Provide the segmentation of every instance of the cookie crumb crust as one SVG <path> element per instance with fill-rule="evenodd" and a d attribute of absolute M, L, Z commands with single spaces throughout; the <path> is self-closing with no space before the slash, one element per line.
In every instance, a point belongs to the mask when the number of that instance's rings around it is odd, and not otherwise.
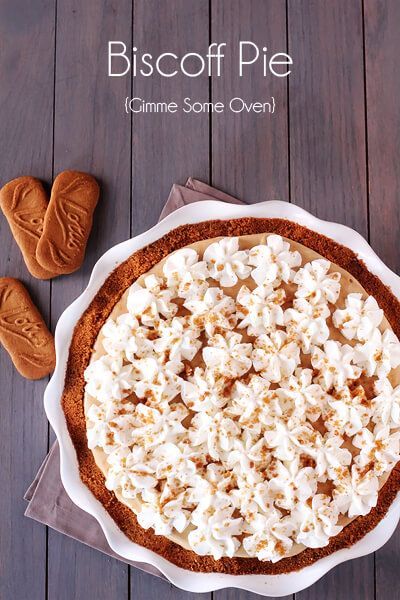
<path fill-rule="evenodd" d="M 308 548 L 296 555 L 283 559 L 276 563 L 262 562 L 255 558 L 242 557 L 214 559 L 210 556 L 200 556 L 161 536 L 157 536 L 150 530 L 145 530 L 138 524 L 135 514 L 116 498 L 115 494 L 106 488 L 104 476 L 96 464 L 92 452 L 87 446 L 86 425 L 84 410 L 84 372 L 89 363 L 94 345 L 100 329 L 127 288 L 138 278 L 175 250 L 195 242 L 222 236 L 226 237 L 265 233 L 275 233 L 300 243 L 313 250 L 350 273 L 379 304 L 395 333 L 400 337 L 400 303 L 391 291 L 374 275 L 370 273 L 364 264 L 353 251 L 322 235 L 290 221 L 282 219 L 243 218 L 234 220 L 207 221 L 200 223 L 180 226 L 153 243 L 134 253 L 111 273 L 76 325 L 70 347 L 62 403 L 69 432 L 77 454 L 81 479 L 103 505 L 112 518 L 129 539 L 157 553 L 178 566 L 193 571 L 238 574 L 277 574 L 298 570 L 336 551 L 353 545 L 376 526 L 386 513 L 400 488 L 400 462 L 396 465 L 380 492 L 377 505 L 365 516 L 356 518 L 324 547 L 316 549 Z"/>

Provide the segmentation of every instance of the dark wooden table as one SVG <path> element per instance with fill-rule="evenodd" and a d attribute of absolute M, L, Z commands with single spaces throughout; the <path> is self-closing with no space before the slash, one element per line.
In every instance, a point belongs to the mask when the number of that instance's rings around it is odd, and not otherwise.
<path fill-rule="evenodd" d="M 0 274 L 22 278 L 53 329 L 62 310 L 81 292 L 98 257 L 111 246 L 154 225 L 173 182 L 183 182 L 190 174 L 254 203 L 272 198 L 290 200 L 323 218 L 346 223 L 368 238 L 382 259 L 394 270 L 400 271 L 399 232 L 400 73 L 398 59 L 400 0 L 133 0 L 85 0 L 0 0 L 0 183 L 27 173 L 51 183 L 54 174 L 69 167 L 89 171 L 101 180 L 102 196 L 84 265 L 79 272 L 44 283 L 29 276 L 4 219 L 0 219 Z M 196 597 L 112 559 L 23 517 L 23 495 L 53 440 L 43 411 L 42 398 L 46 382 L 26 382 L 14 371 L 5 352 L 1 351 L 0 472 L 0 600 L 113 600 Z M 107 73 L 107 41 L 120 40 L 156 55 L 166 50 L 182 54 L 190 50 L 204 53 L 211 40 L 236 45 L 239 40 L 251 40 L 276 52 L 288 50 L 294 62 L 289 79 L 252 75 L 239 79 L 235 62 L 218 79 L 178 77 L 170 78 L 108 78 Z M 340 566 L 313 587 L 297 595 L 298 599 L 386 600 L 400 597 L 400 531 L 377 553 Z M 122 100 L 133 92 L 145 100 L 227 100 L 236 95 L 250 101 L 276 98 L 276 114 L 164 115 L 126 115 Z M 253 595 L 233 590 L 214 592 L 214 600 L 243 600 Z M 198 597 L 209 600 L 211 593 Z"/>

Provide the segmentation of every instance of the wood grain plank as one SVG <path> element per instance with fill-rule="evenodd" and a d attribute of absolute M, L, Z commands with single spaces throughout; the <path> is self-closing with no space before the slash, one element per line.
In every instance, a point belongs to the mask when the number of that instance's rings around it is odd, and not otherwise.
<path fill-rule="evenodd" d="M 137 114 L 133 115 L 132 210 L 132 235 L 136 235 L 154 225 L 157 221 L 173 183 L 184 183 L 190 175 L 205 181 L 209 181 L 209 144 L 207 115 L 184 114 L 180 109 L 176 114 Z M 149 52 L 154 56 L 167 51 L 176 53 L 179 57 L 188 52 L 205 53 L 208 47 L 208 0 L 176 0 L 168 3 L 155 0 L 134 0 L 134 28 L 133 35 L 134 45 L 142 52 Z M 204 102 L 208 100 L 208 79 L 206 75 L 191 79 L 180 74 L 172 78 L 163 78 L 155 74 L 149 78 L 139 77 L 133 79 L 133 95 L 149 102 L 174 101 L 181 106 L 185 97 Z M 186 599 L 198 597 L 203 600 L 211 598 L 211 594 L 190 594 L 179 590 L 166 582 L 131 568 L 131 597 L 137 600 L 146 600 L 150 598 Z"/>
<path fill-rule="evenodd" d="M 226 107 L 223 113 L 212 115 L 212 184 L 250 203 L 276 199 L 288 200 L 289 190 L 287 108 L 287 81 L 270 75 L 264 78 L 256 67 L 244 73 L 241 79 L 238 72 L 239 41 L 249 40 L 261 47 L 267 47 L 271 53 L 286 52 L 286 7 L 284 1 L 265 2 L 261 0 L 252 0 L 246 3 L 236 0 L 227 3 L 221 0 L 212 3 L 211 25 L 212 41 L 223 41 L 227 43 L 224 72 L 220 78 L 214 76 L 212 80 L 212 101 L 223 101 Z M 227 106 L 232 98 L 241 97 L 248 103 L 257 101 L 261 102 L 270 100 L 272 95 L 276 100 L 276 114 L 232 113 Z M 232 588 L 213 592 L 214 600 L 254 600 L 260 596 Z"/>
<path fill-rule="evenodd" d="M 93 265 L 103 252 L 115 244 L 129 237 L 130 207 L 130 117 L 124 113 L 123 102 L 130 89 L 130 78 L 109 78 L 107 74 L 107 45 L 109 40 L 121 39 L 131 44 L 131 4 L 130 0 L 114 1 L 81 2 L 77 0 L 66 0 L 58 4 L 57 23 L 55 125 L 54 138 L 54 173 L 70 168 L 91 172 L 101 184 L 101 197 L 95 215 L 94 225 L 83 266 L 74 274 L 54 280 L 52 292 L 52 321 L 56 321 L 59 315 L 82 290 L 86 285 Z M 117 598 L 122 600 L 128 596 L 128 567 L 121 562 L 109 558 L 51 530 L 49 534 L 48 593 L 50 599 L 91 598 L 104 599 Z"/>
<path fill-rule="evenodd" d="M 207 593 L 191 593 L 179 589 L 170 583 L 139 570 L 131 568 L 131 575 L 132 579 L 131 596 L 132 600 L 192 600 L 211 600 L 211 594 Z"/>
<path fill-rule="evenodd" d="M 295 63 L 289 82 L 291 194 L 293 202 L 302 206 L 319 217 L 347 224 L 366 236 L 368 232 L 366 170 L 362 11 L 361 3 L 323 0 L 304 3 L 289 0 L 288 11 L 289 53 L 294 57 Z M 374 556 L 366 557 L 340 565 L 309 589 L 296 595 L 300 600 L 347 598 L 368 600 L 374 598 Z"/>
<path fill-rule="evenodd" d="M 296 62 L 289 80 L 291 177 L 292 201 L 323 218 L 343 222 L 367 236 L 367 213 L 363 60 L 362 15 L 360 2 L 313 0 L 305 4 L 288 0 L 289 49 Z"/>
<path fill-rule="evenodd" d="M 270 597 L 262 595 L 256 594 L 243 590 L 232 588 L 228 588 L 213 593 L 213 599 L 218 600 L 264 600 L 270 598 Z M 282 600 L 290 600 L 294 597 L 291 595 L 289 596 L 283 596 L 279 597 L 284 599 Z"/>
<path fill-rule="evenodd" d="M 22 175 L 33 175 L 47 181 L 51 177 L 52 149 L 54 33 L 55 0 L 45 0 L 28 5 L 20 0 L 5 0 L 0 5 L 0 70 L 1 74 L 0 97 L 0 143 L 2 150 L 0 166 L 0 185 L 13 178 Z M 47 381 L 30 382 L 23 379 L 14 369 L 5 351 L 0 349 L 1 391 L 0 448 L 0 516 L 0 597 L 4 600 L 26 599 L 41 600 L 45 597 L 46 575 L 46 528 L 23 516 L 26 505 L 22 497 L 38 468 L 47 450 L 47 422 L 43 408 L 43 392 Z M 46 320 L 49 316 L 49 284 L 30 277 L 4 217 L 0 213 L 0 236 L 2 250 L 0 254 L 0 274 L 20 278 L 27 286 Z"/>
<path fill-rule="evenodd" d="M 397 53 L 399 38 L 400 16 L 400 3 L 395 0 L 379 1 L 365 0 L 365 21 L 367 112 L 370 223 L 370 240 L 374 248 L 389 267 L 400 273 L 400 257 L 398 241 L 398 234 L 400 227 L 400 175 L 398 166 L 400 153 L 400 114 L 398 109 L 400 97 L 400 74 L 398 66 Z"/>
<path fill-rule="evenodd" d="M 126 600 L 128 596 L 128 567 L 123 563 L 81 543 L 53 530 L 49 530 L 49 563 L 48 586 L 48 600 L 64 600 L 105 599 Z"/>
<path fill-rule="evenodd" d="M 366 75 L 367 120 L 369 188 L 370 226 L 370 240 L 373 247 L 385 263 L 400 274 L 400 257 L 398 241 L 398 234 L 400 227 L 400 175 L 398 166 L 400 151 L 400 116 L 399 112 L 400 94 L 400 74 L 397 61 L 400 21 L 400 4 L 396 0 L 376 1 L 366 0 L 364 10 Z M 376 600 L 400 597 L 400 583 L 398 573 L 400 550 L 400 528 L 396 532 L 388 543 L 376 553 Z"/>
<path fill-rule="evenodd" d="M 286 52 L 286 8 L 284 0 L 269 2 L 254 0 L 250 2 L 216 0 L 212 5 L 211 25 L 212 41 L 227 42 L 224 70 L 221 77 L 212 77 L 212 101 L 221 101 L 228 105 L 231 99 L 237 97 L 242 98 L 246 103 L 271 101 L 271 96 L 275 98 L 276 114 L 236 113 L 231 112 L 227 106 L 222 114 L 212 114 L 212 183 L 250 203 L 275 199 L 288 200 L 288 194 L 287 79 L 271 75 L 263 76 L 259 66 L 250 66 L 239 78 L 239 41 L 252 41 L 261 48 L 267 47 L 269 56 L 277 52 Z"/>
<path fill-rule="evenodd" d="M 152 226 L 157 220 L 173 183 L 183 183 L 191 176 L 207 181 L 209 177 L 208 132 L 208 117 L 203 114 L 185 114 L 180 110 L 175 114 L 155 113 L 149 114 L 135 114 L 133 118 L 133 134 L 132 233 L 136 234 Z M 204 55 L 208 48 L 208 0 L 176 0 L 168 3 L 155 0 L 134 0 L 134 45 L 142 52 L 149 52 L 155 57 L 166 51 L 176 53 L 179 58 L 188 52 L 197 52 Z M 150 77 L 136 77 L 133 82 L 133 95 L 147 101 L 174 101 L 181 107 L 185 97 L 204 102 L 208 100 L 208 79 L 206 73 L 194 79 L 180 74 L 170 78 L 164 78 L 155 73 Z"/>

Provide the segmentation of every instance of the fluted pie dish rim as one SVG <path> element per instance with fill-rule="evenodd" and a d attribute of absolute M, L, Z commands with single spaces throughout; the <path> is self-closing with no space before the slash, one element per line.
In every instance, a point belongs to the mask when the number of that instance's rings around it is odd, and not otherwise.
<path fill-rule="evenodd" d="M 71 403 L 77 400 L 77 389 L 70 388 L 76 382 L 83 386 L 83 375 L 73 355 L 82 354 L 89 339 L 84 337 L 89 325 L 93 332 L 101 326 L 115 302 L 136 277 L 147 270 L 167 254 L 198 239 L 247 234 L 257 231 L 276 232 L 310 247 L 323 235 L 335 241 L 326 241 L 331 252 L 336 248 L 338 260 L 332 261 L 345 268 L 358 279 L 363 277 L 361 262 L 351 253 L 340 255 L 338 244 L 354 252 L 380 281 L 390 286 L 396 297 L 400 297 L 400 279 L 384 265 L 361 236 L 345 226 L 319 220 L 300 208 L 287 203 L 274 201 L 248 206 L 238 206 L 216 201 L 207 201 L 181 208 L 146 233 L 112 248 L 96 264 L 86 290 L 62 315 L 56 329 L 57 367 L 45 395 L 46 412 L 60 442 L 62 479 L 65 489 L 74 502 L 97 518 L 113 550 L 127 559 L 151 563 L 178 586 L 191 591 L 206 591 L 232 586 L 270 595 L 281 595 L 297 591 L 309 585 L 337 563 L 369 552 L 383 544 L 399 519 L 399 500 L 394 501 L 398 487 L 399 474 L 395 468 L 379 497 L 378 505 L 358 527 L 349 525 L 345 536 L 337 535 L 326 548 L 304 550 L 300 555 L 271 564 L 248 558 L 224 558 L 218 561 L 184 550 L 173 543 L 129 523 L 130 517 L 112 493 L 100 488 L 101 474 L 97 473 L 76 416 L 71 416 Z M 65 372 L 67 396 L 61 404 Z M 68 351 L 72 338 L 73 342 L 68 366 Z M 210 217 L 210 221 L 201 223 L 205 214 Z M 90 493 L 88 484 L 101 503 Z M 103 288 L 105 278 L 114 271 Z M 81 476 L 79 470 L 75 449 L 78 453 Z M 150 244 L 145 253 L 139 251 Z M 80 326 L 72 333 L 78 320 Z M 138 251 L 136 258 L 127 259 Z"/>

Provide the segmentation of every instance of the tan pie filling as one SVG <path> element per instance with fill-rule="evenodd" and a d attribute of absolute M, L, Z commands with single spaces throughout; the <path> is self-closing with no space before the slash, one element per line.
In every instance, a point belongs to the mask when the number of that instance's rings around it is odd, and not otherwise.
<path fill-rule="evenodd" d="M 359 282 L 346 271 L 332 262 L 330 272 L 338 271 L 341 275 L 341 290 L 335 308 L 343 308 L 345 304 L 345 299 L 349 293 L 361 293 L 364 299 L 369 296 Z M 313 260 L 325 257 L 301 244 L 286 238 L 282 238 L 290 243 L 291 249 L 300 252 L 302 259 L 302 265 Z M 239 237 L 240 249 L 249 249 L 259 244 L 265 243 L 265 239 L 269 233 L 243 236 Z M 233 287 L 223 287 L 217 281 L 213 285 L 219 285 L 225 294 L 235 298 L 240 288 L 244 285 L 253 290 L 256 286 L 255 282 L 250 278 L 241 280 Z M 106 478 L 108 473 L 107 455 L 101 448 L 96 447 L 92 452 L 96 463 Z M 114 320 L 120 315 L 128 312 L 127 306 L 128 288 L 115 306 L 110 316 Z M 200 261 L 206 248 L 212 243 L 221 239 L 220 237 L 193 243 L 187 247 L 197 250 Z M 177 532 L 165 537 L 187 549 L 191 549 L 187 540 L 188 529 L 182 535 Z M 136 514 L 140 511 L 140 502 L 136 500 L 127 500 L 117 489 L 116 494 L 119 501 L 126 505 Z M 95 344 L 91 362 L 106 354 L 102 344 L 102 334 L 100 333 Z M 350 341 L 343 337 L 338 330 L 330 325 L 330 338 L 354 346 L 356 341 Z M 162 267 L 168 257 L 167 257 L 136 281 L 140 284 L 148 274 L 162 275 Z M 393 386 L 400 384 L 400 366 L 389 373 L 388 378 Z M 294 286 L 282 284 L 286 292 L 287 302 L 293 300 Z M 86 415 L 89 408 L 96 401 L 85 392 L 84 406 Z M 305 546 L 294 543 L 288 556 L 293 556 L 303 551 Z M 379 328 L 382 332 L 391 328 L 385 316 Z M 197 366 L 202 363 L 201 348 L 193 361 L 192 365 Z M 339 525 L 345 525 L 354 520 L 342 515 L 339 519 Z M 384 485 L 390 473 L 387 473 L 379 479 L 379 490 Z M 235 556 L 249 557 L 241 546 Z M 250 339 L 242 328 L 240 332 L 243 336 L 243 343 Z M 318 492 L 324 492 L 323 484 L 319 484 Z M 352 450 L 351 444 L 345 442 L 344 447 Z M 88 428 L 92 425 L 86 416 L 86 424 Z M 302 361 L 302 366 L 307 367 L 310 365 Z"/>

